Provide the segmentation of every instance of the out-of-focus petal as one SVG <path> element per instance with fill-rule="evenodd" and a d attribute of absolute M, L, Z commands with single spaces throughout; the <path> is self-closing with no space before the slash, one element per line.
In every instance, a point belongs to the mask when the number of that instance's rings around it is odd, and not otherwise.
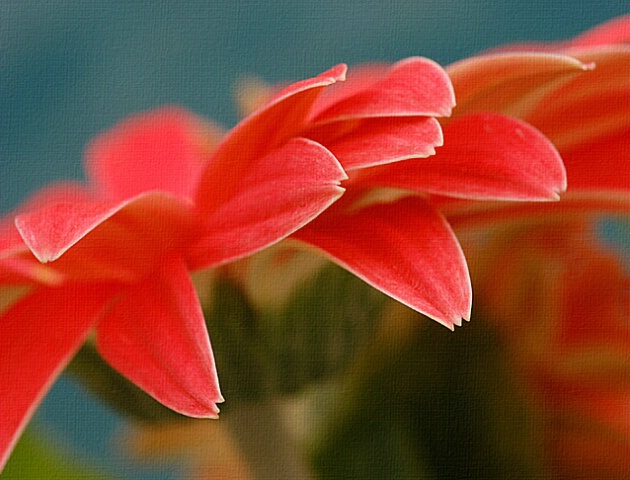
<path fill-rule="evenodd" d="M 356 211 L 341 211 L 337 205 L 330 211 L 296 233 L 295 237 L 319 248 L 335 262 L 393 298 L 434 319 L 451 329 L 470 316 L 472 293 L 466 262 L 456 237 L 442 216 L 421 198 L 411 197 L 391 203 L 368 206 Z"/>
<path fill-rule="evenodd" d="M 1 470 L 22 431 L 49 388 L 84 340 L 89 330 L 113 293 L 103 286 L 93 287 L 69 285 L 60 288 L 44 289 L 23 298 L 6 310 L 0 318 L 0 403 L 2 407 L 0 426 L 0 466 Z"/>
<path fill-rule="evenodd" d="M 209 155 L 212 142 L 216 141 L 217 133 L 193 114 L 183 109 L 175 107 L 167 107 L 130 117 L 93 140 L 86 151 L 86 170 L 96 187 L 100 189 L 104 197 L 117 200 L 126 199 L 151 190 L 160 190 L 181 198 L 189 199 L 193 196 L 203 164 Z"/>
<path fill-rule="evenodd" d="M 569 40 L 557 42 L 526 42 L 510 44 L 491 50 L 494 51 L 519 51 L 542 52 L 552 52 L 565 51 L 570 52 L 574 49 L 602 46 L 608 46 L 617 44 L 630 43 L 630 15 L 624 15 L 600 24 Z"/>
<path fill-rule="evenodd" d="M 346 65 L 339 65 L 316 77 L 292 84 L 273 97 L 271 101 L 253 114 L 246 118 L 230 131 L 221 143 L 204 170 L 198 188 L 195 202 L 202 214 L 211 214 L 217 205 L 227 202 L 240 191 L 250 187 L 243 179 L 250 169 L 261 170 L 255 165 L 267 154 L 292 138 L 299 135 L 304 126 L 311 107 L 324 88 L 334 83 L 345 79 Z M 286 161 L 279 158 L 281 165 L 285 165 Z"/>
<path fill-rule="evenodd" d="M 600 24 L 573 38 L 569 43 L 569 47 L 588 47 L 624 43 L 630 43 L 630 15 L 624 15 Z"/>
<path fill-rule="evenodd" d="M 179 258 L 165 258 L 159 270 L 145 280 L 128 288 L 97 327 L 97 348 L 105 359 L 116 369 L 159 401 L 177 412 L 194 417 L 215 417 L 219 414 L 215 403 L 222 401 L 213 357 L 202 311 L 186 267 Z"/>
<path fill-rule="evenodd" d="M 582 146 L 578 146 L 563 152 L 562 156 L 568 172 L 570 189 L 586 191 L 607 190 L 618 190 L 628 195 L 630 191 L 630 124 L 627 130 L 620 130 L 607 136 L 603 136 Z M 626 198 L 630 205 L 630 197 Z M 602 152 L 607 152 L 603 156 Z"/>
<path fill-rule="evenodd" d="M 217 205 L 214 210 L 207 212 L 205 217 L 207 232 L 189 251 L 189 265 L 193 268 L 214 265 L 247 255 L 263 248 L 287 236 L 317 216 L 344 192 L 339 183 L 347 177 L 339 163 L 329 151 L 315 142 L 302 138 L 296 138 L 262 158 L 241 177 L 242 188 L 225 203 Z M 215 190 L 221 190 L 223 178 L 216 178 Z"/>
<path fill-rule="evenodd" d="M 455 103 L 454 95 L 450 79 L 441 66 L 429 59 L 418 57 L 411 57 L 394 64 L 383 78 L 373 81 L 367 81 L 364 89 L 351 84 L 352 80 L 350 75 L 347 83 L 336 87 L 340 100 L 335 99 L 336 92 L 331 92 L 331 97 L 319 106 L 315 104 L 311 119 L 312 123 L 325 123 L 358 118 L 405 116 L 449 116 Z M 353 94 L 348 96 L 342 92 L 346 84 Z M 356 81 L 364 80 L 363 76 Z"/>
<path fill-rule="evenodd" d="M 605 136 L 621 131 L 628 131 L 630 122 L 630 48 L 588 51 L 580 53 L 580 60 L 596 63 L 594 71 L 576 77 L 541 96 L 531 105 L 522 118 L 535 126 L 549 137 L 561 152 L 571 148 L 582 148 L 592 141 L 597 141 L 600 136 Z M 592 169 L 599 167 L 593 164 L 594 160 L 590 160 Z"/>
<path fill-rule="evenodd" d="M 378 117 L 345 122 L 325 124 L 308 131 L 305 135 L 316 141 L 322 140 L 325 145 L 339 160 L 346 171 L 358 168 L 362 168 L 414 158 L 422 158 L 435 154 L 435 147 L 442 145 L 443 141 L 441 128 L 437 120 L 431 117 L 405 117 L 383 118 Z"/>
<path fill-rule="evenodd" d="M 380 185 L 461 198 L 524 200 L 541 200 L 558 199 L 558 193 L 566 189 L 566 175 L 562 161 L 554 146 L 539 132 L 521 121 L 497 114 L 472 114 L 461 117 L 446 125 L 444 130 L 445 144 L 438 150 L 436 155 L 423 159 L 398 163 L 375 168 L 363 181 Z"/>
<path fill-rule="evenodd" d="M 538 53 L 508 53 L 472 57 L 449 65 L 446 69 L 450 77 L 457 96 L 457 107 L 454 112 L 455 115 L 460 115 L 473 111 L 499 111 L 517 116 L 544 92 L 549 89 L 557 88 L 558 83 L 584 73 L 593 67 L 570 56 Z"/>

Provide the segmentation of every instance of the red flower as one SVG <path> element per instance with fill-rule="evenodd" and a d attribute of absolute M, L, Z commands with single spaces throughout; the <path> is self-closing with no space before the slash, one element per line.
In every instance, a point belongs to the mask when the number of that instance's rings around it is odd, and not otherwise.
<path fill-rule="evenodd" d="M 553 478 L 629 478 L 630 428 L 627 412 L 630 401 L 630 385 L 627 366 L 630 344 L 628 317 L 630 313 L 630 279 L 625 265 L 599 242 L 594 220 L 603 214 L 628 215 L 630 211 L 630 61 L 630 17 L 626 16 L 604 24 L 565 43 L 507 46 L 498 52 L 468 59 L 448 67 L 461 103 L 458 111 L 462 118 L 483 111 L 510 113 L 536 126 L 556 144 L 567 168 L 568 189 L 559 203 L 518 205 L 503 203 L 472 205 L 444 201 L 440 202 L 459 235 L 472 234 L 465 250 L 476 260 L 472 269 L 476 295 L 483 313 L 497 324 L 542 416 L 544 453 Z M 563 55 L 570 55 L 590 67 L 583 74 L 556 75 L 572 61 Z M 534 74 L 550 80 L 543 84 L 532 80 Z M 532 49 L 536 52 L 522 53 L 519 49 Z"/>
<path fill-rule="evenodd" d="M 0 316 L 0 402 L 3 406 L 0 427 L 0 466 L 4 465 L 15 442 L 45 393 L 83 342 L 92 334 L 102 356 L 115 368 L 162 403 L 183 414 L 195 417 L 216 417 L 221 396 L 203 315 L 189 273 L 242 257 L 274 243 L 309 222 L 343 193 L 338 184 L 346 175 L 333 155 L 318 143 L 283 132 L 284 121 L 291 127 L 327 85 L 343 78 L 345 67 L 340 66 L 315 78 L 293 84 L 263 108 L 244 120 L 212 151 L 213 130 L 191 114 L 176 108 L 166 108 L 128 119 L 95 140 L 87 151 L 86 168 L 90 181 L 87 185 L 65 184 L 46 189 L 19 209 L 14 226 L 10 218 L 3 221 L 0 232 L 0 279 L 6 293 L 18 286 Z"/>
<path fill-rule="evenodd" d="M 410 58 L 393 65 L 370 65 L 350 71 L 348 81 L 331 87 L 315 103 L 307 124 L 300 126 L 300 135 L 316 140 L 331 150 L 341 162 L 350 178 L 342 183 L 346 190 L 344 196 L 315 220 L 296 232 L 292 237 L 315 246 L 328 257 L 383 292 L 452 329 L 470 316 L 472 295 L 466 262 L 454 233 L 437 205 L 429 200 L 434 195 L 462 199 L 465 206 L 475 200 L 555 200 L 565 187 L 565 171 L 556 150 L 544 136 L 522 121 L 496 114 L 480 114 L 446 126 L 447 141 L 443 147 L 441 127 L 435 117 L 447 117 L 455 103 L 449 79 L 441 67 L 424 58 Z M 582 66 L 573 60 L 573 70 Z"/>
<path fill-rule="evenodd" d="M 518 50 L 529 46 L 507 46 L 494 53 L 469 58 L 447 67 L 460 103 L 453 116 L 453 123 L 483 112 L 493 112 L 515 116 L 542 131 L 560 151 L 567 171 L 568 189 L 560 202 L 549 204 L 476 204 L 452 203 L 443 207 L 453 224 L 463 226 L 477 222 L 486 223 L 491 219 L 515 220 L 543 215 L 563 215 L 574 213 L 590 219 L 585 213 L 628 213 L 630 209 L 630 169 L 628 165 L 630 146 L 630 46 L 627 42 L 630 29 L 630 15 L 612 21 L 583 34 L 571 41 L 548 45 L 536 44 L 536 52 Z"/>

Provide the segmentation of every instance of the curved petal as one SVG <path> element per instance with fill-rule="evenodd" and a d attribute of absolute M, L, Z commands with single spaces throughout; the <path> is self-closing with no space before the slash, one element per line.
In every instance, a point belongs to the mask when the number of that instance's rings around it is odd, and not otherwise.
<path fill-rule="evenodd" d="M 37 258 L 43 263 L 57 260 L 76 244 L 91 234 L 89 238 L 102 248 L 110 244 L 119 246 L 133 238 L 143 245 L 137 245 L 138 249 L 146 248 L 146 240 L 152 237 L 160 238 L 159 246 L 165 250 L 170 244 L 169 233 L 175 233 L 183 238 L 189 235 L 192 211 L 187 205 L 183 205 L 176 199 L 166 194 L 150 192 L 124 201 L 90 201 L 64 202 L 50 205 L 40 210 L 19 215 L 15 218 L 15 224 L 25 243 Z M 113 217 L 125 212 L 120 225 L 112 231 L 104 227 Z M 95 249 L 90 253 L 94 255 L 102 255 L 106 252 Z M 126 243 L 124 248 L 131 248 L 132 244 Z"/>
<path fill-rule="evenodd" d="M 95 287 L 69 285 L 59 288 L 42 289 L 20 300 L 3 313 L 0 319 L 0 403 L 2 407 L 2 419 L 0 423 L 0 471 L 6 462 L 19 437 L 39 404 L 60 373 L 84 340 L 93 324 L 114 293 L 101 286 Z"/>
<path fill-rule="evenodd" d="M 592 69 L 591 66 L 569 56 L 554 54 L 532 53 L 508 53 L 476 56 L 449 65 L 446 69 L 450 77 L 457 96 L 458 105 L 454 112 L 454 117 L 473 111 L 500 111 L 504 113 L 519 116 L 523 108 L 527 109 L 533 101 L 537 101 L 539 95 L 547 90 L 557 88 L 559 83 Z"/>
<path fill-rule="evenodd" d="M 539 132 L 521 121 L 496 114 L 472 114 L 458 118 L 444 127 L 445 143 L 434 156 L 425 159 L 408 161 L 375 168 L 369 175 L 362 178 L 362 182 L 460 198 L 522 200 L 549 200 L 558 198 L 558 193 L 566 189 L 566 175 L 562 161 L 554 146 Z"/>
<path fill-rule="evenodd" d="M 215 265 L 250 254 L 284 238 L 317 216 L 338 198 L 343 192 L 339 185 L 347 176 L 333 155 L 321 145 L 307 139 L 299 138 L 291 141 L 262 158 L 240 179 L 241 187 L 227 202 L 217 205 L 213 211 L 202 212 L 207 231 L 189 252 L 188 261 L 193 269 Z M 221 189 L 224 177 L 216 178 L 216 191 Z"/>
<path fill-rule="evenodd" d="M 347 83 L 336 87 L 339 92 L 331 92 L 331 97 L 322 102 L 322 106 L 315 105 L 311 119 L 312 123 L 326 123 L 336 121 L 361 118 L 403 116 L 449 116 L 455 103 L 455 99 L 450 79 L 441 66 L 431 60 L 420 57 L 411 57 L 394 64 L 383 78 L 367 81 L 364 89 L 351 84 L 352 76 Z M 348 96 L 342 92 L 346 84 L 353 94 Z M 334 101 L 335 95 L 339 95 L 340 101 Z M 356 81 L 365 81 L 361 75 Z"/>
<path fill-rule="evenodd" d="M 573 78 L 537 99 L 522 118 L 533 125 L 547 135 L 562 153 L 567 149 L 586 145 L 591 141 L 597 141 L 598 137 L 608 135 L 617 131 L 627 130 L 630 123 L 630 48 L 587 51 L 580 54 L 582 60 L 595 62 L 597 67 L 591 72 Z"/>
<path fill-rule="evenodd" d="M 98 226 L 124 207 L 126 202 L 83 202 L 79 203 L 57 203 L 34 212 L 21 214 L 15 218 L 15 225 L 27 246 L 40 262 L 44 263 L 56 260 L 70 248 Z"/>
<path fill-rule="evenodd" d="M 293 137 L 299 135 L 304 126 L 311 107 L 324 88 L 334 83 L 345 79 L 346 65 L 339 65 L 316 77 L 292 84 L 283 90 L 263 107 L 242 121 L 228 133 L 204 169 L 197 191 L 195 203 L 202 212 L 207 213 L 215 209 L 216 205 L 227 201 L 240 190 L 244 188 L 243 178 L 248 175 L 249 168 L 255 168 L 260 159 Z"/>
<path fill-rule="evenodd" d="M 128 288 L 97 327 L 97 348 L 104 358 L 116 369 L 163 404 L 180 413 L 194 417 L 218 417 L 217 402 L 222 402 L 214 361 L 202 311 L 194 288 L 189 278 L 187 269 L 181 260 L 176 258 L 165 258 L 161 268 L 143 282 Z"/>
<path fill-rule="evenodd" d="M 0 285 L 21 285 L 34 283 L 32 282 L 53 285 L 58 284 L 62 277 L 49 267 L 43 265 L 34 257 L 17 230 L 13 221 L 9 218 L 0 220 Z"/>
<path fill-rule="evenodd" d="M 442 145 L 443 141 L 441 128 L 437 120 L 431 117 L 391 117 L 389 118 L 371 118 L 358 120 L 351 122 L 343 122 L 320 125 L 309 131 L 305 135 L 312 139 L 321 143 L 333 153 L 341 163 L 346 171 L 395 162 L 412 158 L 422 158 L 435 154 L 435 147 Z"/>
<path fill-rule="evenodd" d="M 472 297 L 470 281 L 465 259 L 456 237 L 443 217 L 422 199 L 415 197 L 400 200 L 394 203 L 369 206 L 354 212 L 342 212 L 339 208 L 325 214 L 296 233 L 294 237 L 317 247 L 334 261 L 371 285 L 412 308 L 452 329 L 456 325 L 461 325 L 461 318 L 469 319 Z"/>
<path fill-rule="evenodd" d="M 190 199 L 194 193 L 202 167 L 210 154 L 212 145 L 218 138 L 218 129 L 212 129 L 193 114 L 181 108 L 175 107 L 167 107 L 130 117 L 94 139 L 90 144 L 86 152 L 86 168 L 88 175 L 106 198 L 120 200 L 130 198 L 147 191 L 160 190 L 184 199 Z"/>

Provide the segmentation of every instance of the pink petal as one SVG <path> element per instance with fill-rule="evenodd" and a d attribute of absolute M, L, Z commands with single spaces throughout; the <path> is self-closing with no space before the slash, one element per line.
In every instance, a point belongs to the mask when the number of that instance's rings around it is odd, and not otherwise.
<path fill-rule="evenodd" d="M 189 263 L 192 268 L 211 266 L 250 254 L 284 238 L 317 216 L 339 197 L 343 192 L 339 185 L 347 176 L 333 155 L 321 145 L 307 139 L 297 138 L 257 160 L 240 180 L 240 189 L 222 204 L 215 204 L 213 210 L 204 212 L 207 232 L 189 252 Z M 224 178 L 217 178 L 211 190 L 220 191 Z"/>
<path fill-rule="evenodd" d="M 624 15 L 602 23 L 574 38 L 569 42 L 571 47 L 582 47 L 626 43 L 630 43 L 630 15 Z"/>
<path fill-rule="evenodd" d="M 40 290 L 20 300 L 5 311 L 0 319 L 0 403 L 2 407 L 2 419 L 0 423 L 0 471 L 5 464 L 16 442 L 39 404 L 55 380 L 84 340 L 96 318 L 114 293 L 106 288 L 69 285 L 61 288 Z"/>
<path fill-rule="evenodd" d="M 326 87 L 345 78 L 346 65 L 340 65 L 314 78 L 295 83 L 284 89 L 263 107 L 245 119 L 230 131 L 206 166 L 197 191 L 196 204 L 202 212 L 207 213 L 215 209 L 216 205 L 227 201 L 245 187 L 242 178 L 247 177 L 249 168 L 255 168 L 260 159 L 282 145 L 292 137 L 300 135 L 313 103 Z M 284 159 L 280 164 L 285 165 Z"/>
<path fill-rule="evenodd" d="M 89 238 L 91 247 L 76 255 L 86 256 L 85 251 L 89 252 L 93 256 L 102 256 L 107 253 L 106 249 L 122 251 L 126 250 L 137 252 L 150 250 L 157 246 L 164 250 L 172 246 L 171 241 L 174 234 L 186 239 L 191 218 L 191 209 L 174 198 L 160 193 L 148 193 L 123 201 L 86 201 L 54 204 L 32 213 L 25 213 L 16 217 L 15 223 L 24 241 L 36 257 L 43 263 L 57 260 L 80 241 Z M 119 224 L 114 225 L 113 218 L 121 217 Z"/>
<path fill-rule="evenodd" d="M 625 43 L 630 43 L 630 15 L 624 15 L 602 23 L 573 38 L 566 41 L 554 42 L 528 42 L 511 44 L 500 47 L 495 51 L 537 51 L 546 52 L 571 51 L 571 49 L 578 49 L 588 47 L 606 46 Z"/>
<path fill-rule="evenodd" d="M 120 202 L 84 202 L 80 203 L 57 203 L 32 213 L 26 213 L 16 217 L 15 224 L 25 243 L 40 262 L 44 263 L 56 260 L 86 235 L 121 209 L 125 205 Z"/>
<path fill-rule="evenodd" d="M 523 122 L 512 118 L 494 114 L 473 114 L 459 117 L 444 128 L 445 145 L 438 150 L 436 155 L 423 159 L 397 163 L 373 169 L 369 178 L 362 178 L 363 182 L 453 197 L 482 199 L 539 200 L 558 199 L 558 193 L 566 189 L 566 175 L 562 161 L 554 146 L 539 132 Z"/>
<path fill-rule="evenodd" d="M 443 144 L 441 127 L 435 119 L 430 117 L 392 117 L 388 118 L 371 118 L 348 122 L 339 122 L 321 125 L 305 133 L 308 137 L 323 144 L 339 159 L 345 170 L 349 170 L 394 162 L 411 158 L 422 158 L 435 154 L 435 147 Z"/>
<path fill-rule="evenodd" d="M 443 69 L 437 63 L 425 58 L 413 57 L 400 61 L 392 66 L 387 75 L 377 81 L 367 81 L 365 88 L 359 89 L 351 84 L 352 76 L 346 84 L 338 86 L 340 100 L 335 102 L 327 100 L 320 106 L 316 105 L 312 118 L 312 123 L 325 123 L 342 120 L 373 117 L 410 116 L 449 116 L 455 101 L 451 81 Z M 347 85 L 355 93 L 347 97 L 342 90 Z"/>
<path fill-rule="evenodd" d="M 458 105 L 454 113 L 460 115 L 474 111 L 499 111 L 517 116 L 521 113 L 519 109 L 537 101 L 540 95 L 548 90 L 557 88 L 559 82 L 567 80 L 592 68 L 592 65 L 585 64 L 574 58 L 562 55 L 535 53 L 507 53 L 472 57 L 448 66 L 447 71 L 453 83 L 457 98 Z"/>
<path fill-rule="evenodd" d="M 357 211 L 343 212 L 337 207 L 297 232 L 295 237 L 319 248 L 334 261 L 384 293 L 452 329 L 454 325 L 461 325 L 461 318 L 468 319 L 470 315 L 472 293 L 466 262 L 458 242 L 445 219 L 422 199 L 413 196 L 393 203 L 369 206 Z"/>
<path fill-rule="evenodd" d="M 216 403 L 222 401 L 214 361 L 201 307 L 185 266 L 180 259 L 165 258 L 161 268 L 142 283 L 129 287 L 97 327 L 97 348 L 105 359 L 116 369 L 163 404 L 180 413 L 194 417 L 218 417 Z"/>
<path fill-rule="evenodd" d="M 53 285 L 58 284 L 62 277 L 56 272 L 46 266 L 43 266 L 32 254 L 20 235 L 11 218 L 7 218 L 0 221 L 0 285 L 26 285 L 34 282 L 39 283 Z"/>
<path fill-rule="evenodd" d="M 86 169 L 93 182 L 102 189 L 104 196 L 113 199 L 126 199 L 147 191 L 158 190 L 170 193 L 181 198 L 191 198 L 194 193 L 202 167 L 210 153 L 209 146 L 217 133 L 190 112 L 176 107 L 168 107 L 130 117 L 92 141 L 86 153 Z"/>

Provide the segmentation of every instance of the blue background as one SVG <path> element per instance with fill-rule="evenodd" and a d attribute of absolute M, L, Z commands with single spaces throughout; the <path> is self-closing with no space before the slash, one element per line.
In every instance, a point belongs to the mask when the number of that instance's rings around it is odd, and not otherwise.
<path fill-rule="evenodd" d="M 412 55 L 425 55 L 445 64 L 501 43 L 525 40 L 549 40 L 569 37 L 602 21 L 630 11 L 627 0 L 572 1 L 552 0 L 522 2 L 518 0 L 475 1 L 367 0 L 350 1 L 328 0 L 297 2 L 290 0 L 203 1 L 199 0 L 159 1 L 31 0 L 0 0 L 0 211 L 10 209 L 40 185 L 53 179 L 82 176 L 81 156 L 84 145 L 94 135 L 130 113 L 167 103 L 178 103 L 229 126 L 236 122 L 232 91 L 235 82 L 246 74 L 255 74 L 269 81 L 296 79 L 311 76 L 341 62 L 352 64 L 373 60 L 395 60 Z M 52 432 L 62 432 L 70 446 L 94 458 L 110 447 L 110 433 L 118 427 L 119 418 L 89 402 L 68 380 L 62 380 L 53 390 L 35 418 L 37 423 Z M 98 462 L 121 478 L 143 478 L 114 456 Z M 168 472 L 150 472 L 146 478 L 170 478 Z"/>

